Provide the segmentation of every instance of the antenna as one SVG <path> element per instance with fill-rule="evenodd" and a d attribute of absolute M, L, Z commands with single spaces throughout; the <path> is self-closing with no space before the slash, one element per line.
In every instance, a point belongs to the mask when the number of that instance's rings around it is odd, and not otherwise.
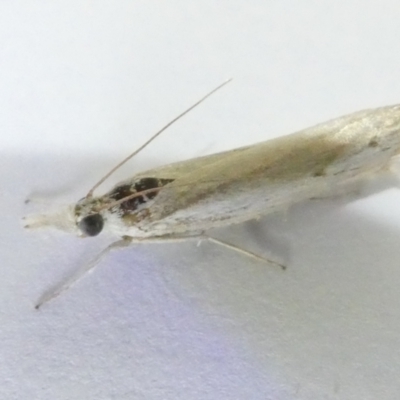
<path fill-rule="evenodd" d="M 193 109 L 205 100 L 232 80 L 232 77 L 218 86 L 203 97 L 194 104 L 179 115 L 168 123 L 160 130 L 156 133 L 140 147 L 129 155 L 108 172 L 105 176 L 98 181 L 90 190 L 86 196 L 87 199 L 93 196 L 93 192 L 109 177 L 119 168 L 142 150 L 155 139 L 164 131 L 174 123 Z"/>

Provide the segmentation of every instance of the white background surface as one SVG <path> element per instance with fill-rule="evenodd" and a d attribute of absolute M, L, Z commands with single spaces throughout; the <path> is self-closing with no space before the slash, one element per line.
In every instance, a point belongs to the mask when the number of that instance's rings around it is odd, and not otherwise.
<path fill-rule="evenodd" d="M 93 273 L 63 295 L 37 312 L 32 307 L 43 292 L 71 273 L 110 242 L 108 238 L 78 239 L 56 231 L 24 232 L 19 218 L 36 210 L 51 210 L 55 205 L 25 205 L 23 200 L 34 192 L 48 197 L 51 204 L 77 201 L 113 164 L 205 93 L 231 76 L 235 81 L 174 126 L 108 182 L 109 186 L 141 169 L 248 144 L 284 134 L 357 110 L 400 102 L 400 7 L 397 1 L 224 1 L 68 1 L 50 2 L 0 2 L 0 88 L 1 169 L 0 398 L 5 399 L 144 399 L 148 400 L 169 399 L 398 399 L 400 388 L 400 196 L 396 188 L 349 204 L 338 199 L 301 206 L 285 214 L 220 232 L 220 237 L 252 250 L 285 261 L 289 268 L 283 272 L 204 242 L 199 248 L 193 243 L 144 246 L 111 254 Z"/>

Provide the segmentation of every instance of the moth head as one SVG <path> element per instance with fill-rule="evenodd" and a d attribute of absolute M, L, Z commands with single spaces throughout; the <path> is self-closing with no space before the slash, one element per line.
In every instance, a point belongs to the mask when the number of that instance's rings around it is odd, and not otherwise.
<path fill-rule="evenodd" d="M 95 198 L 84 198 L 75 205 L 72 205 L 53 213 L 33 215 L 24 218 L 25 228 L 32 229 L 51 227 L 83 237 L 97 236 L 101 232 L 104 226 L 104 219 L 101 213 L 97 211 L 98 203 Z"/>
<path fill-rule="evenodd" d="M 108 225 L 113 227 L 124 224 L 121 220 L 125 218 L 136 222 L 147 216 L 146 208 L 164 186 L 173 181 L 173 179 L 146 177 L 135 180 L 130 183 L 118 185 L 107 194 L 99 197 L 94 197 L 90 194 L 78 201 L 75 205 L 56 213 L 36 216 L 27 218 L 25 228 L 35 228 L 51 226 L 64 231 L 70 232 L 82 237 L 92 237 L 100 234 L 108 221 Z"/>

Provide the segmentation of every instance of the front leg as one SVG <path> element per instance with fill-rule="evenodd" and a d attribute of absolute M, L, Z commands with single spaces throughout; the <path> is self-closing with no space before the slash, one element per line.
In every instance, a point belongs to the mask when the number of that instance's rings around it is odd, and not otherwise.
<path fill-rule="evenodd" d="M 72 276 L 61 282 L 57 285 L 46 292 L 40 297 L 34 308 L 39 309 L 42 305 L 59 296 L 62 292 L 66 291 L 73 285 L 81 279 L 87 274 L 93 271 L 96 266 L 103 258 L 106 255 L 113 250 L 114 250 L 129 246 L 131 242 L 129 238 L 124 237 L 122 239 L 112 243 L 104 249 L 92 260 L 89 263 L 85 264 L 80 268 Z"/>
<path fill-rule="evenodd" d="M 190 240 L 195 240 L 199 241 L 206 240 L 210 242 L 235 251 L 250 258 L 270 264 L 276 265 L 284 269 L 285 266 L 275 261 L 267 259 L 254 253 L 223 241 L 213 238 L 202 233 L 200 233 L 190 236 L 178 236 L 172 235 L 156 237 L 144 238 L 139 239 L 126 236 L 119 240 L 112 243 L 104 249 L 92 260 L 88 263 L 84 265 L 74 274 L 66 280 L 61 282 L 43 295 L 38 301 L 34 308 L 38 309 L 44 304 L 57 297 L 63 292 L 68 290 L 73 285 L 81 279 L 87 274 L 93 271 L 99 262 L 111 251 L 129 246 L 133 244 L 157 243 L 178 242 L 182 242 Z"/>

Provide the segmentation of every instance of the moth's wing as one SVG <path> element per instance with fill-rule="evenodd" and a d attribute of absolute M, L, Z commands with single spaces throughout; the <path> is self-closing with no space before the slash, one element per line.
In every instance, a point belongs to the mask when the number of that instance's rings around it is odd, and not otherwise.
<path fill-rule="evenodd" d="M 244 151 L 250 146 L 241 148 L 195 158 L 177 162 L 166 165 L 161 166 L 153 169 L 144 171 L 139 173 L 134 176 L 134 180 L 146 177 L 151 177 L 169 179 L 178 179 L 186 174 L 190 174 L 204 166 L 211 165 L 219 160 L 223 158 L 230 153 L 237 151 Z"/>
<path fill-rule="evenodd" d="M 399 150 L 400 106 L 392 106 L 379 109 L 363 111 L 333 120 L 299 132 L 250 146 L 208 156 L 176 163 L 141 173 L 134 178 L 151 177 L 175 179 L 159 192 L 151 208 L 151 213 L 155 220 L 160 220 L 171 214 L 190 208 L 196 213 L 196 207 L 202 213 L 205 206 L 211 216 L 224 213 L 224 207 L 232 209 L 232 205 L 238 208 L 252 209 L 251 201 L 258 202 L 257 196 L 273 196 L 275 203 L 284 201 L 300 192 L 302 187 L 308 190 L 310 186 L 317 194 L 329 182 L 336 182 L 341 179 L 339 172 L 348 170 L 358 163 L 361 168 L 369 168 L 371 163 L 383 163 L 392 155 L 388 153 L 383 156 L 377 147 L 368 145 L 376 138 L 383 143 L 391 140 L 392 153 Z M 218 214 L 212 208 L 219 209 Z M 319 177 L 324 179 L 314 180 Z"/>
<path fill-rule="evenodd" d="M 259 143 L 252 145 L 214 154 L 209 155 L 164 165 L 153 169 L 137 173 L 134 177 L 126 182 L 137 180 L 143 177 L 151 177 L 169 179 L 177 179 L 186 174 L 190 174 L 199 169 L 205 166 L 210 166 L 236 153 L 246 154 L 248 150 L 256 146 L 260 152 L 264 152 L 263 144 L 269 146 L 273 140 Z M 353 114 L 338 118 L 292 134 L 276 139 L 278 140 L 295 137 L 309 137 L 312 141 L 315 135 L 320 136 L 328 135 L 334 136 L 335 132 L 341 132 L 346 126 L 347 129 L 364 118 L 369 116 L 370 112 L 375 112 L 378 110 L 365 110 Z M 385 112 L 387 109 L 391 110 L 394 106 L 379 109 Z M 284 146 L 286 143 L 282 141 L 281 145 Z"/>

